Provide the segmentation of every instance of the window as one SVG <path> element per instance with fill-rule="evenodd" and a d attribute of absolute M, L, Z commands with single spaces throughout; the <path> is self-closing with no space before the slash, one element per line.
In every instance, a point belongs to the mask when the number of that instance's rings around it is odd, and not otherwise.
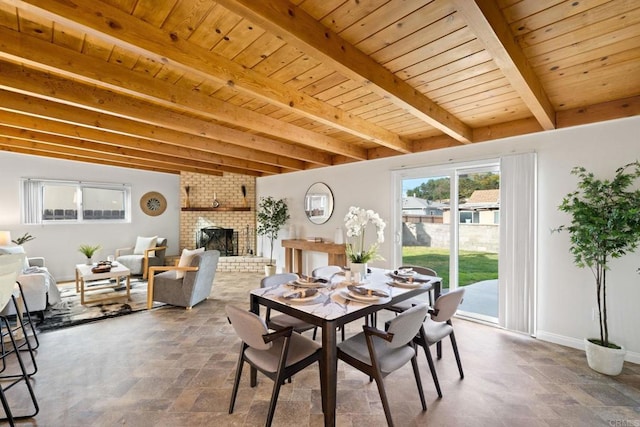
<path fill-rule="evenodd" d="M 127 221 L 129 217 L 130 195 L 130 186 L 123 184 L 95 183 L 72 181 L 62 181 L 26 179 L 23 182 L 23 198 L 22 202 L 23 210 L 23 223 L 28 224 L 61 222 L 70 223 L 101 221 Z"/>

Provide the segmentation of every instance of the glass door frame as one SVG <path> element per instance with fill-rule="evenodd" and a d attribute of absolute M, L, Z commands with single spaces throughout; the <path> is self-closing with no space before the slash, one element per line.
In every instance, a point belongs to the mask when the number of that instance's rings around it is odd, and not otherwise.
<path fill-rule="evenodd" d="M 450 210 L 451 214 L 450 227 L 451 242 L 449 249 L 450 253 L 449 264 L 449 289 L 453 290 L 458 287 L 459 215 L 458 211 L 459 205 L 458 196 L 459 176 L 472 173 L 495 172 L 500 173 L 500 158 L 491 158 L 477 161 L 454 163 L 444 165 L 407 167 L 392 172 L 392 191 L 394 203 L 392 211 L 394 215 L 393 227 L 394 244 L 392 266 L 399 266 L 402 262 L 402 201 L 403 195 L 402 184 L 403 180 L 408 179 L 426 177 L 448 177 L 450 181 Z M 500 319 L 474 313 L 460 312 L 461 315 L 492 324 L 498 324 Z"/>

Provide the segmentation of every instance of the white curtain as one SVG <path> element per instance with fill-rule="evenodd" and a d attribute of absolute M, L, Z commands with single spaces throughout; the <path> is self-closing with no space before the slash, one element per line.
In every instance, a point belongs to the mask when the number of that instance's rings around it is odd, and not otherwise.
<path fill-rule="evenodd" d="M 499 295 L 500 325 L 508 329 L 527 333 L 531 335 L 535 334 L 536 296 L 536 183 L 536 153 L 529 153 L 518 155 L 501 157 L 500 212 Z"/>
<path fill-rule="evenodd" d="M 43 214 L 41 193 L 42 189 L 42 181 L 26 179 L 23 182 L 23 207 L 22 205 L 23 213 L 23 222 L 26 224 L 38 224 L 42 223 L 42 214 Z"/>

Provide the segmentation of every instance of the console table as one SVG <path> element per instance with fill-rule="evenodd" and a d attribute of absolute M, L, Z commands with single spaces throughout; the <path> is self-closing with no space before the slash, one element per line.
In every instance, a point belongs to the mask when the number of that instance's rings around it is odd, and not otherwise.
<path fill-rule="evenodd" d="M 345 244 L 341 244 L 311 241 L 300 239 L 284 239 L 281 243 L 285 251 L 285 270 L 288 272 L 294 272 L 301 276 L 302 272 L 302 251 L 312 251 L 326 253 L 328 254 L 328 265 L 346 266 Z"/>

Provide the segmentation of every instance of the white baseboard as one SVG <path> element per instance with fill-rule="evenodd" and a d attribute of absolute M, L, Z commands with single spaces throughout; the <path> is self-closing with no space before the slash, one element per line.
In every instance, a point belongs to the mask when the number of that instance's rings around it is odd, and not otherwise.
<path fill-rule="evenodd" d="M 536 338 L 541 340 L 577 349 L 584 350 L 584 342 L 582 339 L 578 339 L 564 336 L 544 331 L 537 331 Z M 625 361 L 633 363 L 640 364 L 640 353 L 636 352 L 632 352 L 627 350 Z"/>

